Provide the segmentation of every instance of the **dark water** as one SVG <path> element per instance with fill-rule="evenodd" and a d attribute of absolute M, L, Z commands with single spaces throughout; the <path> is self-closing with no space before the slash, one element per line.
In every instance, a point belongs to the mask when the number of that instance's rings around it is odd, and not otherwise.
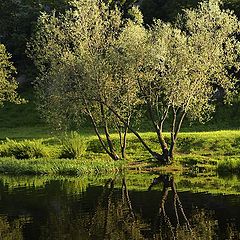
<path fill-rule="evenodd" d="M 14 240 L 25 239 L 32 240 L 39 239 L 44 240 L 107 239 L 222 239 L 240 239 L 240 195 L 214 195 L 203 193 L 193 193 L 189 191 L 181 192 L 176 189 L 174 179 L 169 176 L 161 175 L 153 181 L 149 188 L 138 190 L 130 185 L 122 176 L 117 179 L 109 179 L 98 184 L 87 183 L 83 187 L 71 180 L 48 180 L 43 184 L 14 184 L 8 178 L 8 182 L 0 178 L 0 240 Z"/>

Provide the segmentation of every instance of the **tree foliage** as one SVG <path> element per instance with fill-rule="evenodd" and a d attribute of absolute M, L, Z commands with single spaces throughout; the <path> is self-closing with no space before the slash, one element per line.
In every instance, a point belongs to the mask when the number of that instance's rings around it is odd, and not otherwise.
<path fill-rule="evenodd" d="M 221 92 L 226 100 L 230 99 L 234 91 L 236 80 L 231 72 L 238 69 L 239 42 L 236 37 L 239 33 L 239 22 L 232 12 L 220 8 L 219 1 L 212 0 L 201 3 L 196 9 L 185 10 L 174 25 L 157 20 L 150 28 L 144 28 L 141 14 L 137 8 L 132 9 L 134 19 L 123 19 L 123 13 L 116 8 L 113 9 L 101 2 L 89 1 L 73 1 L 73 7 L 64 14 L 57 15 L 42 14 L 38 23 L 38 30 L 31 44 L 33 58 L 41 74 L 36 84 L 40 102 L 39 107 L 44 117 L 51 122 L 55 121 L 61 126 L 71 125 L 80 122 L 83 115 L 87 115 L 91 121 L 103 147 L 113 159 L 118 159 L 115 149 L 111 140 L 108 127 L 115 127 L 119 133 L 122 150 L 126 148 L 126 135 L 128 128 L 133 132 L 152 155 L 163 163 L 169 163 L 169 158 L 173 158 L 173 150 L 182 124 L 187 115 L 190 119 L 202 121 L 207 120 L 213 111 L 216 100 L 216 95 Z M 158 153 L 149 148 L 137 131 L 133 128 L 130 120 L 135 115 L 140 105 L 147 109 L 149 118 L 156 133 L 162 153 Z M 171 123 L 171 140 L 168 144 L 163 137 L 164 124 L 167 118 Z M 105 144 L 98 130 L 99 126 L 103 127 L 106 137 Z M 122 128 L 124 133 L 122 138 Z"/>
<path fill-rule="evenodd" d="M 235 86 L 236 80 L 230 72 L 238 68 L 239 43 L 236 37 L 239 33 L 239 23 L 236 17 L 233 13 L 227 10 L 221 10 L 218 1 L 211 0 L 208 2 L 204 2 L 199 5 L 197 9 L 186 10 L 184 14 L 180 17 L 177 24 L 173 25 L 164 23 L 160 20 L 156 21 L 149 31 L 141 27 L 142 34 L 132 29 L 136 26 L 130 26 L 126 31 L 120 44 L 122 51 L 121 55 L 126 56 L 125 65 L 132 64 L 131 68 L 135 71 L 134 76 L 138 86 L 139 95 L 143 99 L 156 132 L 163 152 L 162 158 L 169 162 L 168 157 L 173 157 L 173 149 L 180 129 L 183 121 L 186 116 L 192 119 L 197 119 L 201 121 L 207 120 L 214 110 L 214 105 L 217 95 L 220 91 L 224 93 L 225 100 L 232 96 Z M 171 123 L 171 141 L 169 147 L 163 137 L 163 127 L 167 117 Z M 150 151 L 155 157 L 159 158 L 159 155 Z"/>
<path fill-rule="evenodd" d="M 22 101 L 18 96 L 16 90 L 18 86 L 18 85 L 14 78 L 16 71 L 13 65 L 9 60 L 10 59 L 10 55 L 6 52 L 6 47 L 2 44 L 0 44 L 0 106 L 1 108 L 4 104 L 6 102 L 21 103 Z"/>
<path fill-rule="evenodd" d="M 123 18 L 122 14 L 117 8 L 112 9 L 107 5 L 102 2 L 89 1 L 72 1 L 72 8 L 59 16 L 43 13 L 39 19 L 35 36 L 30 46 L 35 63 L 39 70 L 41 75 L 36 84 L 38 94 L 40 102 L 39 109 L 48 122 L 55 122 L 60 127 L 72 127 L 80 123 L 84 115 L 89 117 L 102 145 L 112 158 L 117 159 L 117 155 L 109 134 L 109 126 L 118 130 L 123 158 L 125 154 L 127 129 L 103 104 L 103 102 L 115 106 L 124 119 L 129 123 L 132 116 L 134 103 L 131 99 L 135 91 L 133 91 L 134 86 L 122 84 L 122 81 L 130 82 L 124 75 L 119 76 L 122 66 L 115 57 L 117 56 L 114 51 L 115 43 L 126 22 Z M 99 126 L 103 127 L 106 135 L 106 142 L 105 144 L 98 131 Z"/>
<path fill-rule="evenodd" d="M 68 0 L 23 0 L 19 1 L 13 0 L 0 0 L 0 41 L 6 46 L 8 51 L 13 55 L 13 61 L 17 64 L 21 71 L 29 71 L 29 67 L 32 68 L 31 64 L 28 60 L 25 53 L 26 49 L 26 44 L 30 37 L 32 33 L 38 17 L 39 17 L 41 11 L 46 11 L 50 12 L 54 10 L 62 12 L 67 6 Z M 25 64 L 29 65 L 27 70 Z"/>

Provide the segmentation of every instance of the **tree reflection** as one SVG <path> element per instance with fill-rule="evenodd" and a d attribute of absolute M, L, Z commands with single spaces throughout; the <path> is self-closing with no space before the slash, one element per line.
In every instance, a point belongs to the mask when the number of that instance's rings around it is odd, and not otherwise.
<path fill-rule="evenodd" d="M 217 239 L 217 233 L 219 237 L 219 233 L 218 223 L 208 211 L 202 210 L 190 211 L 186 214 L 175 184 L 173 176 L 169 175 L 161 175 L 157 178 L 155 178 L 149 187 L 147 192 L 141 193 L 150 198 L 155 195 L 151 191 L 155 185 L 161 185 L 162 190 L 160 195 L 156 214 L 153 222 L 144 216 L 144 211 L 148 211 L 153 202 L 144 202 L 145 209 L 138 210 L 134 204 L 136 200 L 136 195 L 128 190 L 126 179 L 122 178 L 120 184 L 118 180 L 114 179 L 109 179 L 104 186 L 99 189 L 99 194 L 92 200 L 93 196 L 90 192 L 85 197 L 86 201 L 93 200 L 93 203 L 88 203 L 88 211 L 82 211 L 71 205 L 64 201 L 60 202 L 58 210 L 51 208 L 46 225 L 41 227 L 41 240 L 59 240 L 64 239 L 83 240 L 87 239 L 124 240 L 136 240 L 145 239 L 168 240 L 177 239 L 181 240 L 196 239 L 206 240 Z M 225 234 L 223 239 L 239 239 L 239 233 L 234 226 L 230 226 Z"/>
<path fill-rule="evenodd" d="M 176 239 L 177 233 L 178 228 L 179 230 L 180 224 L 180 216 L 181 218 L 181 215 L 185 222 L 185 226 L 187 230 L 191 233 L 192 231 L 188 220 L 186 216 L 181 202 L 177 192 L 173 177 L 169 175 L 161 175 L 157 178 L 155 178 L 151 184 L 148 189 L 150 191 L 154 185 L 156 185 L 160 183 L 163 183 L 162 197 L 161 198 L 159 209 L 155 223 L 154 229 L 158 228 L 163 236 L 164 234 L 165 239 L 167 238 Z M 165 208 L 165 204 L 167 200 L 169 193 L 170 188 L 172 191 L 172 200 L 175 217 L 176 226 L 174 227 L 171 220 L 170 219 L 166 212 Z"/>
<path fill-rule="evenodd" d="M 44 240 L 79 239 L 83 240 L 86 239 L 108 239 L 125 240 L 134 239 L 139 240 L 144 238 L 141 233 L 143 226 L 137 215 L 135 215 L 129 195 L 126 180 L 123 178 L 121 182 L 121 190 L 115 188 L 115 179 L 109 179 L 106 183 L 98 197 L 96 205 L 87 212 L 83 212 L 73 211 L 68 205 L 61 202 L 59 211 L 55 211 L 52 209 L 46 225 L 41 227 L 41 235 L 40 239 Z"/>
<path fill-rule="evenodd" d="M 156 184 L 162 183 L 163 187 L 162 194 L 159 206 L 159 210 L 156 218 L 153 230 L 153 239 L 177 239 L 181 240 L 194 239 L 198 239 L 207 240 L 216 239 L 216 233 L 217 221 L 213 220 L 209 214 L 208 216 L 204 210 L 197 210 L 192 216 L 190 221 L 186 215 L 182 204 L 177 192 L 176 186 L 174 181 L 174 177 L 170 175 L 161 175 L 157 178 L 155 178 L 149 187 L 149 192 Z M 173 210 L 174 214 L 170 217 L 166 212 L 165 207 L 168 197 L 170 198 L 170 205 Z M 169 190 L 173 191 L 172 192 L 170 197 Z"/>
<path fill-rule="evenodd" d="M 97 207 L 91 223 L 90 233 L 91 239 L 144 239 L 141 233 L 141 229 L 144 225 L 138 219 L 138 218 L 134 213 L 127 186 L 125 178 L 123 178 L 121 188 L 121 196 L 113 197 L 114 188 L 114 184 L 115 180 L 109 180 L 106 185 Z"/>

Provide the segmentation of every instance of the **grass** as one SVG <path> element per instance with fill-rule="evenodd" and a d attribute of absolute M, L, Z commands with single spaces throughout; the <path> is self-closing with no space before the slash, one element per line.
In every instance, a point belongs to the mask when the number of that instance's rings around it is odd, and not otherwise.
<path fill-rule="evenodd" d="M 179 171 L 202 172 L 216 170 L 220 173 L 226 172 L 239 174 L 240 144 L 240 130 L 208 131 L 211 129 L 230 129 L 239 127 L 240 104 L 238 99 L 232 106 L 219 107 L 212 121 L 204 125 L 195 124 L 189 127 L 185 124 L 178 138 L 174 163 L 170 166 L 166 167 L 159 167 L 156 163 L 146 151 L 133 134 L 128 134 L 127 153 L 128 168 L 132 171 L 142 172 L 159 171 Z M 2 153 L 2 149 L 6 143 L 6 137 L 15 141 L 18 147 L 18 142 L 30 144 L 29 140 L 34 142 L 40 139 L 43 144 L 41 147 L 46 150 L 47 154 L 38 156 L 45 156 L 44 160 L 39 160 L 43 174 L 48 171 L 46 168 L 52 169 L 48 172 L 54 172 L 55 165 L 54 161 L 58 162 L 64 143 L 59 140 L 64 138 L 60 132 L 54 132 L 44 125 L 35 109 L 33 92 L 31 88 L 28 88 L 20 94 L 30 101 L 26 104 L 22 105 L 7 104 L 0 111 L 0 140 L 2 140 L 2 145 L 0 145 L 0 153 Z M 70 155 L 63 154 L 65 158 L 73 158 L 79 155 L 81 161 L 87 163 L 89 159 L 98 159 L 98 164 L 102 161 L 104 165 L 106 158 L 109 162 L 109 157 L 105 154 L 97 138 L 92 130 L 88 125 L 79 130 L 82 140 L 82 146 L 87 146 L 87 149 L 77 149 L 78 141 L 65 141 L 65 146 Z M 141 135 L 154 151 L 159 151 L 160 149 L 155 133 L 149 131 L 149 124 L 144 120 Z M 15 167 L 9 163 L 15 159 L 9 158 L 4 158 L 5 160 L 1 160 L 1 166 L 5 165 L 8 170 L 10 165 L 14 168 Z M 113 141 L 117 147 L 119 153 L 118 134 L 112 134 Z M 15 164 L 23 165 L 26 173 L 26 165 L 30 162 L 21 160 L 21 162 L 16 161 Z M 2 157 L 17 156 L 14 152 L 10 154 L 2 155 Z M 165 133 L 166 140 L 169 141 L 170 137 L 170 133 Z M 37 164 L 36 156 L 28 156 Z M 31 169 L 30 173 L 32 174 L 36 171 Z M 40 161 L 45 161 L 49 164 L 44 164 Z M 66 163 L 72 165 L 71 160 Z M 73 170 L 74 176 L 77 170 Z M 72 172 L 70 170 L 62 172 Z M 197 130 L 201 132 L 193 132 Z M 85 172 L 89 172 L 86 168 Z M 34 168 L 30 165 L 29 168 Z"/>
<path fill-rule="evenodd" d="M 25 127 L 29 127 L 44 126 L 43 121 L 41 121 L 40 117 L 36 109 L 35 103 L 35 99 L 32 87 L 28 86 L 25 86 L 19 89 L 20 93 L 19 93 L 21 97 L 22 97 L 29 101 L 25 104 L 18 105 L 11 103 L 6 103 L 3 108 L 0 109 L 0 119 L 1 127 L 4 128 L 12 128 Z"/>
<path fill-rule="evenodd" d="M 11 158 L 0 158 L 0 174 L 21 175 L 64 175 L 77 176 L 81 176 L 85 174 L 97 174 L 116 173 L 122 171 L 124 162 L 117 162 L 105 160 L 106 161 L 96 159 L 80 160 L 44 159 L 45 158 L 35 159 L 19 160 Z"/>
<path fill-rule="evenodd" d="M 62 144 L 61 151 L 59 158 L 66 158 L 73 159 L 77 159 L 81 157 L 85 154 L 87 147 L 87 143 L 85 139 L 79 134 L 76 132 L 70 132 L 69 134 L 65 134 L 64 138 L 60 140 Z"/>
<path fill-rule="evenodd" d="M 129 170 L 135 172 L 168 171 L 187 171 L 199 173 L 217 170 L 222 173 L 221 166 L 225 166 L 226 172 L 235 173 L 239 174 L 236 164 L 229 165 L 229 159 L 234 158 L 237 163 L 240 158 L 240 150 L 239 146 L 240 138 L 240 131 L 235 130 L 227 131 L 181 133 L 178 139 L 174 163 L 170 166 L 162 167 L 157 164 L 146 151 L 133 134 L 128 134 L 127 161 L 125 164 Z M 57 164 L 61 165 L 60 157 L 62 146 L 59 135 L 50 137 L 46 134 L 44 139 L 41 134 L 39 134 L 39 140 L 23 140 L 18 137 L 19 132 L 17 132 L 17 141 L 10 141 L 16 145 L 18 155 L 22 156 L 26 156 L 25 152 L 19 154 L 19 146 L 25 145 L 35 146 L 37 142 L 38 151 L 37 156 L 27 157 L 36 162 L 33 164 L 38 164 L 39 169 L 35 170 L 35 168 L 28 163 L 32 162 L 25 160 L 15 160 L 11 158 L 5 158 L 1 161 L 2 171 L 13 173 L 20 174 L 20 170 L 16 170 L 18 165 L 23 174 L 53 174 L 53 173 L 60 174 L 77 175 L 78 168 L 81 168 L 78 174 L 87 173 L 91 173 L 98 170 L 91 171 L 93 167 L 88 164 L 92 159 L 99 160 L 92 165 L 99 165 L 102 172 L 105 164 L 107 170 L 106 159 L 108 163 L 115 164 L 104 152 L 96 136 L 89 132 L 85 131 L 80 133 L 79 140 L 69 141 L 68 146 L 72 154 L 82 150 L 77 149 L 79 141 L 83 146 L 87 146 L 86 152 L 84 147 L 83 152 L 79 154 L 80 164 L 77 168 L 76 163 L 73 168 L 71 160 L 67 161 L 64 159 L 64 164 L 60 167 L 67 169 L 62 171 L 55 170 Z M 159 151 L 159 146 L 156 140 L 155 133 L 149 132 L 145 133 L 140 133 L 153 150 Z M 8 151 L 15 154 L 2 154 L 7 150 L 5 146 L 9 144 L 9 141 L 3 141 L 2 145 L 0 145 L 0 152 L 2 156 L 14 156 L 18 158 L 14 151 Z M 118 134 L 112 134 L 112 138 L 117 146 L 118 140 Z M 46 155 L 46 158 L 38 160 L 33 158 L 41 157 Z M 165 134 L 166 139 L 169 139 L 170 133 Z M 14 169 L 12 172 L 9 170 L 10 166 Z M 72 158 L 75 156 L 66 156 L 66 158 Z M 14 165 L 8 162 L 14 160 Z M 41 156 L 42 151 L 47 153 Z M 27 165 L 29 165 L 29 171 L 27 171 Z M 83 163 L 87 165 L 85 169 Z M 90 166 L 90 170 L 86 169 Z M 28 151 L 30 146 L 27 146 Z M 66 165 L 69 165 L 68 169 Z"/>
<path fill-rule="evenodd" d="M 220 161 L 218 164 L 217 168 L 217 172 L 221 175 L 226 176 L 224 175 L 234 174 L 240 175 L 240 157 L 237 158 L 235 157 L 231 158 L 229 158 L 225 160 Z"/>

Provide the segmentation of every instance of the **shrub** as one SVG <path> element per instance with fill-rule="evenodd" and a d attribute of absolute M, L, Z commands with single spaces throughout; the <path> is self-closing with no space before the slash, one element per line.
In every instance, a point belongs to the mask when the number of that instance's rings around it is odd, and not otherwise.
<path fill-rule="evenodd" d="M 69 134 L 65 134 L 65 135 L 61 140 L 62 145 L 62 149 L 60 154 L 60 158 L 75 159 L 80 158 L 86 151 L 87 145 L 83 138 L 76 132 L 72 132 Z"/>
<path fill-rule="evenodd" d="M 41 142 L 44 140 L 26 140 L 18 142 L 14 140 L 7 139 L 7 141 L 2 147 L 1 152 L 1 156 L 13 156 L 18 159 L 24 159 L 37 158 L 48 157 L 49 155 L 45 145 Z"/>
<path fill-rule="evenodd" d="M 230 158 L 232 159 L 228 158 L 230 159 L 220 161 L 218 164 L 217 168 L 217 172 L 221 175 L 234 174 L 240 174 L 240 159 L 238 158 Z"/>

